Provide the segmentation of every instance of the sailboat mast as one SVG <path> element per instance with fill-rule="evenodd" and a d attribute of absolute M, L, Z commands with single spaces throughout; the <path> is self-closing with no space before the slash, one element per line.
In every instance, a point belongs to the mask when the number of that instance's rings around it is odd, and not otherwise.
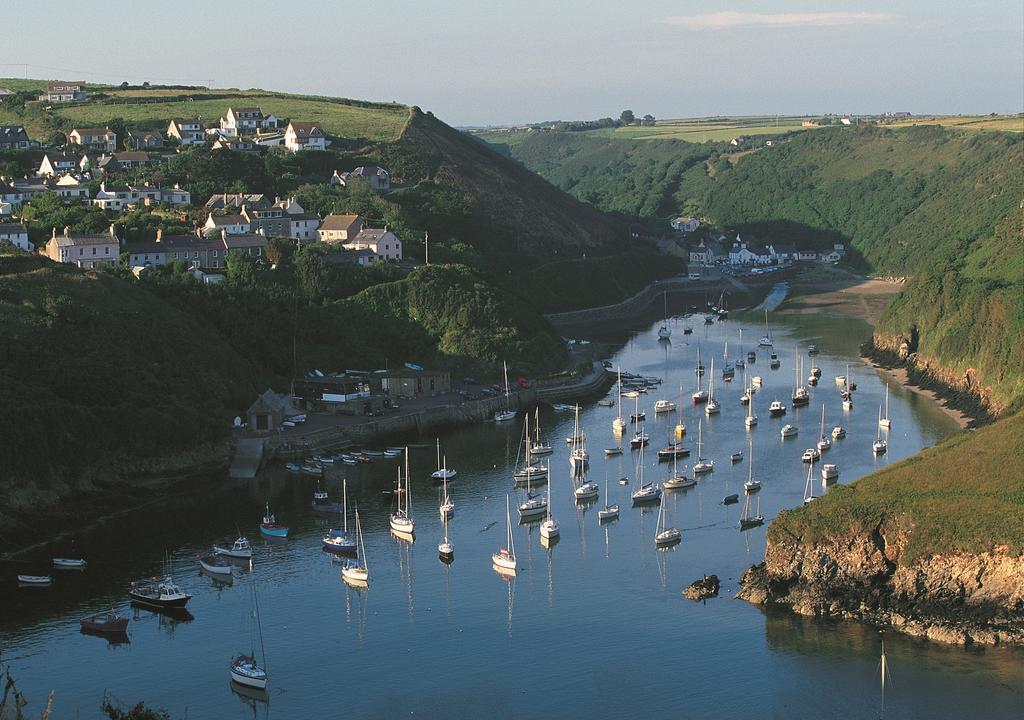
<path fill-rule="evenodd" d="M 405 472 L 406 478 L 405 499 L 405 516 L 408 518 L 410 514 L 411 506 L 411 480 L 409 470 L 409 451 L 408 446 L 405 449 Z"/>
<path fill-rule="evenodd" d="M 343 516 L 343 530 L 347 536 L 347 477 L 343 479 L 343 510 L 342 508 Z"/>
<path fill-rule="evenodd" d="M 255 580 L 253 577 L 252 586 L 252 593 L 255 617 L 256 621 L 258 637 L 261 650 L 261 657 L 263 665 L 263 670 L 267 672 L 267 666 L 265 649 L 258 603 L 255 586 Z"/>

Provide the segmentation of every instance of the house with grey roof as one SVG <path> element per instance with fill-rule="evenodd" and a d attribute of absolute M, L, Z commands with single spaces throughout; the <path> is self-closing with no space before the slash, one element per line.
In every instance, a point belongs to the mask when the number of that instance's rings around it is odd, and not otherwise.
<path fill-rule="evenodd" d="M 23 125 L 0 125 L 0 150 L 9 150 L 28 149 L 35 144 L 29 138 Z"/>
<path fill-rule="evenodd" d="M 67 136 L 69 144 L 74 144 L 82 146 L 90 146 L 104 149 L 108 152 L 114 152 L 117 148 L 117 134 L 106 127 L 102 128 L 74 128 Z"/>
<path fill-rule="evenodd" d="M 324 150 L 330 144 L 318 123 L 312 122 L 297 122 L 293 121 L 288 124 L 284 134 L 284 145 L 290 152 L 298 152 L 304 150 Z"/>
<path fill-rule="evenodd" d="M 31 251 L 35 249 L 33 244 L 28 239 L 28 235 L 26 227 L 22 222 L 16 223 L 0 223 L 0 243 L 5 242 L 9 242 L 22 250 Z"/>
<path fill-rule="evenodd" d="M 352 183 L 362 182 L 368 184 L 373 190 L 385 191 L 390 189 L 391 185 L 389 172 L 385 168 L 377 166 L 360 166 L 349 172 L 341 172 L 335 171 L 334 175 L 329 179 L 330 184 L 346 187 Z"/>
<path fill-rule="evenodd" d="M 86 100 L 86 94 L 84 88 L 84 83 L 80 82 L 56 81 L 48 81 L 46 92 L 40 96 L 40 100 L 52 103 L 58 103 L 82 101 Z"/>
<path fill-rule="evenodd" d="M 181 146 L 186 146 L 206 143 L 205 131 L 205 127 L 200 118 L 193 119 L 174 119 L 170 120 L 166 137 L 176 139 Z"/>
<path fill-rule="evenodd" d="M 94 268 L 104 266 L 113 266 L 118 263 L 120 243 L 111 224 L 107 234 L 86 234 L 72 233 L 67 226 L 60 235 L 54 228 L 52 236 L 45 245 L 43 254 L 55 262 L 73 264 L 83 268 Z"/>
<path fill-rule="evenodd" d="M 239 108 L 228 108 L 227 112 L 224 117 L 220 119 L 220 129 L 223 134 L 230 137 L 236 137 L 253 135 L 260 131 L 273 130 L 278 128 L 278 119 L 272 115 L 264 115 L 260 107 L 241 107 Z"/>
<path fill-rule="evenodd" d="M 129 146 L 135 150 L 141 150 L 159 148 L 163 148 L 166 143 L 164 136 L 158 131 L 129 131 L 126 139 Z"/>
<path fill-rule="evenodd" d="M 352 238 L 343 244 L 344 248 L 351 250 L 359 250 L 368 249 L 372 251 L 382 260 L 402 261 L 402 243 L 394 234 L 386 228 L 382 229 L 363 228 Z"/>

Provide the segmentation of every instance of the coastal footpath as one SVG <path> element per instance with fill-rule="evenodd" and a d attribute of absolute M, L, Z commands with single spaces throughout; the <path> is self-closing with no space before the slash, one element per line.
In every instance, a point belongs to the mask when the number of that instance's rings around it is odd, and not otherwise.
<path fill-rule="evenodd" d="M 847 486 L 838 486 L 809 505 L 780 513 L 768 528 L 765 561 L 750 568 L 741 578 L 740 598 L 761 605 L 785 606 L 803 615 L 864 621 L 895 631 L 948 643 L 1024 644 L 1024 448 L 1024 415 L 1020 414 L 956 437 Z"/>

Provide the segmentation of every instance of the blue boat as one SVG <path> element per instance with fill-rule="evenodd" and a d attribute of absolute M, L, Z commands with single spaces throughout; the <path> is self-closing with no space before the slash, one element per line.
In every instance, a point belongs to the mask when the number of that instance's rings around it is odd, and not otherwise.
<path fill-rule="evenodd" d="M 289 531 L 288 527 L 277 523 L 276 518 L 269 510 L 269 504 L 268 502 L 260 527 L 261 534 L 273 537 L 287 537 Z"/>
<path fill-rule="evenodd" d="M 299 473 L 302 471 L 302 467 L 296 463 L 289 463 L 285 465 L 287 472 L 295 473 Z"/>

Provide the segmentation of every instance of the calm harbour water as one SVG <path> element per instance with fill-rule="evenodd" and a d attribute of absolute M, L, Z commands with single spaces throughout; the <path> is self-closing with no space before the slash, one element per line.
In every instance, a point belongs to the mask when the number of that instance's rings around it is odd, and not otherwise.
<path fill-rule="evenodd" d="M 572 503 L 566 438 L 573 417 L 542 408 L 541 423 L 556 452 L 551 457 L 554 512 L 561 522 L 561 541 L 548 551 L 541 547 L 536 525 L 515 527 L 519 574 L 508 582 L 491 570 L 490 556 L 503 542 L 506 492 L 517 498 L 511 479 L 522 422 L 450 430 L 440 440 L 458 479 L 449 488 L 457 506 L 448 531 L 456 549 L 454 565 L 439 563 L 436 547 L 441 534 L 437 492 L 428 479 L 435 466 L 434 437 L 410 438 L 417 543 L 409 545 L 388 534 L 386 489 L 394 485 L 395 460 L 330 471 L 325 486 L 335 495 L 343 472 L 362 517 L 371 579 L 368 591 L 345 587 L 337 564 L 320 550 L 320 534 L 338 521 L 314 516 L 308 507 L 315 480 L 271 467 L 251 482 L 209 478 L 209 490 L 105 524 L 79 539 L 80 552 L 91 562 L 87 572 L 59 574 L 51 589 L 19 589 L 5 576 L 0 614 L 0 653 L 37 716 L 50 690 L 55 690 L 55 718 L 95 717 L 104 691 L 128 704 L 142 699 L 177 718 L 238 717 L 512 717 L 535 711 L 558 717 L 693 717 L 870 718 L 879 716 L 879 632 L 860 624 L 823 622 L 770 611 L 733 599 L 742 570 L 763 558 L 765 527 L 738 532 L 741 505 L 722 506 L 724 495 L 742 492 L 748 460 L 730 466 L 729 453 L 746 449 L 741 369 L 728 385 L 714 372 L 722 413 L 709 420 L 689 403 L 697 343 L 706 366 L 721 360 L 725 339 L 737 358 L 740 326 L 746 328 L 743 352 L 754 348 L 762 330 L 757 317 L 702 326 L 695 317 L 690 337 L 675 320 L 672 344 L 658 343 L 654 326 L 621 338 L 612 362 L 665 382 L 640 399 L 651 419 L 656 398 L 677 400 L 684 385 L 688 447 L 696 443 L 698 418 L 704 419 L 705 455 L 715 459 L 717 469 L 689 491 L 666 495 L 670 522 L 683 529 L 683 542 L 668 553 L 654 550 L 657 508 L 629 508 L 629 492 L 636 487 L 635 455 L 604 459 L 616 410 L 589 403 L 581 409 L 592 459 L 588 477 L 602 485 L 602 499 L 588 508 Z M 826 453 L 826 461 L 840 464 L 841 484 L 934 444 L 957 428 L 927 400 L 890 384 L 889 453 L 877 459 L 871 453 L 884 381 L 856 358 L 856 343 L 869 335 L 863 322 L 810 315 L 780 320 L 773 329 L 783 367 L 771 371 L 763 348 L 749 371 L 765 379 L 755 398 L 754 476 L 763 482 L 759 509 L 770 520 L 780 509 L 801 504 L 807 471 L 799 455 L 817 439 L 822 401 L 826 403 L 826 431 L 841 423 L 849 434 Z M 886 716 L 897 718 L 1019 717 L 1024 706 L 1024 652 L 1008 649 L 947 647 L 888 633 L 886 645 L 894 683 L 886 693 Z M 237 651 L 248 650 L 249 582 L 257 581 L 270 677 L 267 702 L 238 695 L 229 686 L 226 661 Z M 165 551 L 179 585 L 193 594 L 188 622 L 127 608 L 124 592 L 130 580 L 159 573 Z M 236 524 L 255 544 L 254 572 L 222 588 L 198 573 L 195 555 L 213 542 L 234 535 Z M 809 407 L 769 420 L 768 403 L 777 396 L 789 406 L 795 345 L 816 342 L 823 352 L 812 360 L 802 351 L 806 376 L 814 363 L 823 371 Z M 128 644 L 80 634 L 78 617 L 112 606 L 131 614 Z M 671 471 L 671 463 L 658 465 L 653 451 L 665 444 L 677 419 L 675 413 L 647 422 L 651 438 L 644 479 L 661 480 Z M 706 572 L 722 579 L 721 597 L 701 604 L 685 600 L 680 590 Z M 260 538 L 257 524 L 266 499 L 293 533 L 278 543 Z M 853 412 L 843 413 L 834 379 L 848 364 L 859 387 Z M 622 516 L 609 526 L 598 525 L 606 475 Z M 778 429 L 786 422 L 799 425 L 799 437 L 783 442 Z M 816 464 L 815 493 L 824 492 Z"/>

